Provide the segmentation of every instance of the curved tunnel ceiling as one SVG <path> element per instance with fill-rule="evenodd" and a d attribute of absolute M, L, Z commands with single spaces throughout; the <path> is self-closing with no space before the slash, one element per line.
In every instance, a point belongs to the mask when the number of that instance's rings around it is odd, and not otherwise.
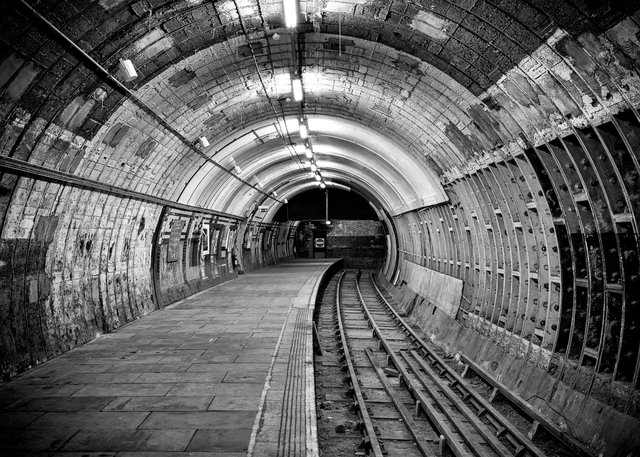
<path fill-rule="evenodd" d="M 349 120 L 313 115 L 307 117 L 316 162 L 325 176 L 335 177 L 329 184 L 352 182 L 359 183 L 377 196 L 377 200 L 394 213 L 441 202 L 445 199 L 444 193 L 436 176 L 418 160 L 378 133 Z M 298 124 L 296 118 L 287 118 L 281 125 L 263 123 L 235 134 L 234 141 L 222 140 L 225 146 L 219 148 L 214 144 L 210 150 L 214 151 L 214 159 L 247 180 L 262 183 L 265 190 L 280 194 L 287 183 L 300 181 L 313 188 L 317 183 L 303 164 L 306 160 L 303 143 L 298 134 Z M 204 164 L 189 182 L 181 198 L 183 203 L 205 206 L 218 206 L 222 210 L 229 211 L 237 205 L 222 203 L 242 194 L 242 183 L 216 169 L 212 164 Z M 278 132 L 290 132 L 286 139 Z"/>
<path fill-rule="evenodd" d="M 506 375 L 522 395 L 555 393 L 547 414 L 570 424 L 583 442 L 598 442 L 598 452 L 617 442 L 639 428 L 619 426 L 640 416 L 640 299 L 640 228 L 640 2 L 625 1 L 559 0 L 299 1 L 298 28 L 284 28 L 282 0 L 18 0 L 0 3 L 0 273 L 3 279 L 0 345 L 8 350 L 11 370 L 19 371 L 190 294 L 236 276 L 232 254 L 252 268 L 291 257 L 295 222 L 270 223 L 285 200 L 318 186 L 305 167 L 306 153 L 298 122 L 302 117 L 327 186 L 356 192 L 372 204 L 388 232 L 384 276 L 412 309 L 419 295 L 429 298 L 426 285 L 454 284 L 460 294 L 435 323 L 443 344 L 485 355 Z M 292 102 L 292 76 L 300 76 L 305 100 Z M 138 76 L 127 81 L 122 60 L 131 60 Z M 210 146 L 197 144 L 204 135 Z"/>
<path fill-rule="evenodd" d="M 6 12 L 7 34 L 24 33 L 24 47 L 59 47 L 60 37 L 51 32 L 52 42 L 29 24 L 46 20 L 120 81 L 125 79 L 117 64 L 122 59 L 131 59 L 140 76 L 126 85 L 132 93 L 126 94 L 87 63 L 85 55 L 57 70 L 78 82 L 70 95 L 72 100 L 53 120 L 65 130 L 89 140 L 85 167 L 77 173 L 170 199 L 237 214 L 247 214 L 258 202 L 280 202 L 264 194 L 287 187 L 301 191 L 315 185 L 304 169 L 295 119 L 301 116 L 308 122 L 314 147 L 333 147 L 336 153 L 319 153 L 328 177 L 338 185 L 353 182 L 375 197 L 378 205 L 395 214 L 447 200 L 441 185 L 465 172 L 562 134 L 572 127 L 597 122 L 629 105 L 637 105 L 639 83 L 634 60 L 640 48 L 637 23 L 624 16 L 638 7 L 544 2 L 493 1 L 367 2 L 351 1 L 299 2 L 299 25 L 295 30 L 283 28 L 282 2 L 239 1 L 150 1 L 102 0 L 95 2 L 46 1 Z M 305 96 L 302 104 L 291 100 L 291 76 L 300 73 Z M 123 127 L 137 133 L 106 152 L 106 148 Z M 204 135 L 213 146 L 200 151 L 192 145 Z M 22 49 L 9 58 L 11 66 L 19 66 Z M 14 123 L 32 114 L 15 109 Z M 35 35 L 39 45 L 25 43 Z M 231 157 L 242 171 L 236 174 Z M 32 80 L 41 70 L 31 69 Z M 98 171 L 95 163 L 107 163 Z"/>

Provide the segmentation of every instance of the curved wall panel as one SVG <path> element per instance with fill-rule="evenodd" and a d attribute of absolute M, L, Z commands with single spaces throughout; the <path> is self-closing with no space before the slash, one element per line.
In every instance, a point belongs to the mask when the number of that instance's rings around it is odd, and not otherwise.
<path fill-rule="evenodd" d="M 459 351 L 483 363 L 492 373 L 566 428 L 581 422 L 577 437 L 592 446 L 615 453 L 625 452 L 626 447 L 616 448 L 613 443 L 634 441 L 640 415 L 639 372 L 640 311 L 637 294 L 640 286 L 638 271 L 637 167 L 632 146 L 640 136 L 640 124 L 628 113 L 622 113 L 596 128 L 574 128 L 573 133 L 527 150 L 517 157 L 483 167 L 446 185 L 452 203 L 405 214 L 394 221 L 402 234 L 400 241 L 401 262 L 396 277 L 384 280 L 406 311 L 421 324 L 434 341 L 455 353 Z M 435 272 L 462 280 L 464 287 L 457 314 L 451 314 L 451 305 L 433 296 L 444 281 Z M 611 421 L 625 425 L 599 436 L 602 423 Z M 415 268 L 420 266 L 428 272 L 416 280 Z M 587 410 L 592 417 L 586 422 L 582 418 Z M 624 179 L 626 186 L 615 186 Z"/>

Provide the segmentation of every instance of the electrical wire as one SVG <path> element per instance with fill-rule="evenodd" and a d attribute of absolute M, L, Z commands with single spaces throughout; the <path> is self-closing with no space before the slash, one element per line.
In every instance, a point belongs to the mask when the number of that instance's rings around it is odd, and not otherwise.
<path fill-rule="evenodd" d="M 126 95 L 129 99 L 146 113 L 153 118 L 166 130 L 187 147 L 205 160 L 242 183 L 250 187 L 269 198 L 282 203 L 282 201 L 265 192 L 254 185 L 231 172 L 197 148 L 186 138 L 174 128 L 161 116 L 157 113 L 121 82 L 117 79 L 105 68 L 59 29 L 24 0 L 19 0 L 19 4 L 30 14 L 52 31 L 56 36 L 70 46 L 77 52 L 104 78 L 110 83 Z"/>
<path fill-rule="evenodd" d="M 248 45 L 257 74 L 266 97 L 276 119 L 282 118 L 283 125 L 286 130 L 286 137 L 289 141 L 289 143 L 285 140 L 285 136 L 278 122 L 274 123 L 276 129 L 283 142 L 285 148 L 297 161 L 300 168 L 304 171 L 304 166 L 302 161 L 295 150 L 295 149 L 292 150 L 293 141 L 292 140 L 286 124 L 286 116 L 283 111 L 281 115 L 279 115 L 269 94 L 258 64 L 256 56 L 250 40 L 249 35 L 241 15 L 237 0 L 233 0 L 237 15 L 244 35 Z M 275 75 L 275 71 L 273 68 L 273 57 L 269 46 L 269 60 L 272 65 L 273 74 Z M 262 16 L 261 8 L 258 6 L 261 19 L 264 28 L 264 20 Z M 265 36 L 267 36 L 266 29 L 264 29 Z M 266 39 L 269 43 L 268 37 Z"/>

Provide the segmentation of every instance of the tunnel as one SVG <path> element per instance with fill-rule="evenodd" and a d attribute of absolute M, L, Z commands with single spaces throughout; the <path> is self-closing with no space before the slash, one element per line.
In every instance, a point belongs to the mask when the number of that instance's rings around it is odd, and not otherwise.
<path fill-rule="evenodd" d="M 542 0 L 318 0 L 11 0 L 0 5 L 0 356 L 4 383 L 90 341 L 202 291 L 299 256 L 343 257 L 354 268 L 373 268 L 388 292 L 434 343 L 450 353 L 466 352 L 558 425 L 602 455 L 638 455 L 640 421 L 640 5 L 636 1 Z"/>

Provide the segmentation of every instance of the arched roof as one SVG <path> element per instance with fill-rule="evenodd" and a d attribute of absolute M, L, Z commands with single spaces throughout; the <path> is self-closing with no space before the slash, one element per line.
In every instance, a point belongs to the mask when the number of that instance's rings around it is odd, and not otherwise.
<path fill-rule="evenodd" d="M 560 134 L 571 126 L 597 122 L 625 106 L 638 104 L 638 80 L 635 61 L 640 48 L 637 19 L 624 17 L 637 6 L 577 4 L 550 0 L 529 2 L 462 0 L 372 2 L 348 1 L 298 2 L 298 27 L 284 28 L 283 3 L 258 0 L 217 1 L 103 0 L 95 2 L 50 0 L 6 11 L 6 36 L 19 38 L 7 43 L 4 79 L 22 76 L 23 84 L 9 84 L 4 94 L 15 100 L 46 78 L 52 91 L 42 95 L 57 113 L 43 113 L 38 104 L 6 105 L 9 123 L 37 116 L 60 127 L 61 134 L 88 147 L 78 174 L 177 201 L 244 215 L 258 202 L 283 202 L 271 193 L 297 193 L 316 185 L 304 167 L 297 118 L 306 122 L 328 185 L 351 185 L 375 197 L 377 205 L 394 214 L 447 200 L 441 184 L 465 171 Z M 126 83 L 119 62 L 130 58 L 139 76 Z M 292 99 L 292 79 L 300 76 L 305 97 L 300 103 Z M 75 61 L 69 57 L 62 33 L 79 48 Z M 25 64 L 27 52 L 37 56 L 42 65 Z M 203 149 L 196 143 L 204 135 L 212 146 Z M 111 73 L 105 77 L 87 59 Z M 124 92 L 113 79 L 122 82 L 130 92 Z M 120 131 L 125 140 L 114 143 Z M 50 34 L 41 33 L 46 21 Z"/>

